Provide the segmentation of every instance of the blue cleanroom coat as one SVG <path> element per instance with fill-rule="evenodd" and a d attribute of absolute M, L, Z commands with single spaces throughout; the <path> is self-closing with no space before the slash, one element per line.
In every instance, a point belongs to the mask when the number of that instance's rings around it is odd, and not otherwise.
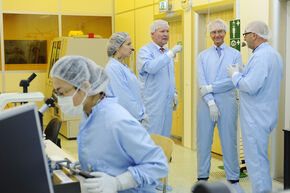
<path fill-rule="evenodd" d="M 117 60 L 111 57 L 107 64 L 105 69 L 108 74 L 110 78 L 110 81 L 107 87 L 106 92 L 107 96 L 116 96 L 120 105 L 124 107 L 129 113 L 138 120 L 141 121 L 145 113 L 145 108 L 142 99 L 140 91 L 140 85 L 139 81 L 133 72 L 129 69 L 127 65 L 121 63 Z"/>
<path fill-rule="evenodd" d="M 269 160 L 267 156 L 269 137 L 270 133 L 276 126 L 278 119 L 279 100 L 280 92 L 280 86 L 283 76 L 283 61 L 279 53 L 271 47 L 269 43 L 265 42 L 256 48 L 244 69 L 243 73 L 239 73 L 233 77 L 232 81 L 239 91 L 240 109 L 240 118 L 244 151 L 247 169 L 250 179 L 252 185 L 253 193 L 263 193 L 272 191 L 272 181 L 270 175 L 270 171 Z"/>
<path fill-rule="evenodd" d="M 141 93 L 146 110 L 146 112 L 149 116 L 148 131 L 151 134 L 157 134 L 165 136 L 170 138 L 171 131 L 173 111 L 173 103 L 174 93 L 177 93 L 175 86 L 174 60 L 165 54 L 168 50 L 168 48 L 165 49 L 165 53 L 161 52 L 156 44 L 151 42 L 139 50 L 137 58 L 137 67 L 139 78 L 141 82 Z"/>
<path fill-rule="evenodd" d="M 93 107 L 92 112 L 88 118 L 85 114 L 80 122 L 80 130 L 77 137 L 79 158 L 82 170 L 88 171 L 89 170 L 103 172 L 112 176 L 117 176 L 127 171 L 130 171 L 139 187 L 127 190 L 121 192 L 132 193 L 155 192 L 155 187 L 158 179 L 167 176 L 169 170 L 167 160 L 161 148 L 152 141 L 149 134 L 143 127 L 130 113 L 117 103 L 117 98 L 105 98 Z"/>
<path fill-rule="evenodd" d="M 198 174 L 198 178 L 208 178 L 210 171 L 211 149 L 213 138 L 214 129 L 216 122 L 213 122 L 210 118 L 209 108 L 207 102 L 210 100 L 214 100 L 220 112 L 220 115 L 217 122 L 222 149 L 224 166 L 227 180 L 238 180 L 240 171 L 239 167 L 237 151 L 237 106 L 235 94 L 235 88 L 230 77 L 227 76 L 226 69 L 229 64 L 242 64 L 240 52 L 224 44 L 221 44 L 221 55 L 219 58 L 215 45 L 205 50 L 199 54 L 198 60 L 198 64 L 199 86 L 208 85 L 212 85 L 213 89 L 213 92 L 201 97 L 198 104 L 198 115 L 197 142 Z"/>

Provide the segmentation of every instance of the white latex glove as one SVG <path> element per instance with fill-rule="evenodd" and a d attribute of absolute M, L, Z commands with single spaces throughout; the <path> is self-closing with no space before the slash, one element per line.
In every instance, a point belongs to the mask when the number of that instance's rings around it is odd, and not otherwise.
<path fill-rule="evenodd" d="M 200 89 L 200 93 L 201 97 L 202 97 L 207 94 L 211 92 L 213 92 L 213 90 L 212 85 L 204 85 L 206 86 L 201 86 Z"/>
<path fill-rule="evenodd" d="M 212 100 L 208 101 L 208 104 L 210 112 L 210 119 L 215 122 L 217 121 L 220 114 L 219 110 L 217 106 L 214 101 L 215 100 Z"/>
<path fill-rule="evenodd" d="M 100 192 L 109 193 L 116 193 L 118 190 L 118 183 L 116 178 L 106 174 L 102 172 L 92 172 L 89 174 L 97 177 L 95 178 L 89 178 L 84 181 L 84 183 L 83 187 L 90 193 L 102 193 Z"/>
<path fill-rule="evenodd" d="M 147 126 L 149 122 L 149 116 L 146 114 L 145 114 L 142 119 L 141 122 L 141 123 L 143 126 L 143 127 L 147 129 Z"/>
<path fill-rule="evenodd" d="M 137 184 L 132 175 L 130 172 L 126 172 L 116 177 L 114 177 L 102 172 L 92 172 L 89 174 L 97 177 L 95 178 L 89 178 L 85 180 L 83 186 L 86 190 L 87 192 L 92 193 L 117 193 L 117 191 L 121 191 L 137 187 Z"/>
<path fill-rule="evenodd" d="M 226 70 L 226 71 L 229 77 L 230 75 L 231 79 L 233 77 L 238 73 L 239 73 L 239 65 L 237 64 L 229 64 Z"/>
<path fill-rule="evenodd" d="M 182 46 L 180 45 L 175 45 L 173 48 L 166 53 L 169 57 L 173 58 L 176 54 L 177 53 L 181 51 L 182 50 Z"/>
<path fill-rule="evenodd" d="M 173 103 L 173 110 L 175 111 L 177 109 L 178 103 L 178 97 L 176 93 L 174 94 Z"/>

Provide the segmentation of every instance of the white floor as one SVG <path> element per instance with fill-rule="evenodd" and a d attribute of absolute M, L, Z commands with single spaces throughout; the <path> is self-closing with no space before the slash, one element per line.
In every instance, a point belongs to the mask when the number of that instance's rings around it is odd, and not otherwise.
<path fill-rule="evenodd" d="M 175 145 L 172 161 L 170 164 L 170 172 L 168 178 L 168 184 L 171 185 L 173 189 L 171 193 L 190 193 L 192 187 L 196 181 L 197 177 L 196 170 L 197 172 L 196 156 L 196 152 L 178 145 Z M 210 181 L 225 180 L 225 172 L 217 167 L 223 165 L 221 160 L 214 158 L 212 158 L 211 166 Z M 67 140 L 61 136 L 61 141 L 62 149 L 69 154 L 78 160 L 77 151 L 77 144 L 76 140 Z M 248 177 L 240 179 L 240 183 L 242 187 L 246 193 L 252 193 L 251 188 L 250 182 Z M 273 180 L 273 192 L 275 192 L 283 190 L 283 184 L 277 181 Z"/>

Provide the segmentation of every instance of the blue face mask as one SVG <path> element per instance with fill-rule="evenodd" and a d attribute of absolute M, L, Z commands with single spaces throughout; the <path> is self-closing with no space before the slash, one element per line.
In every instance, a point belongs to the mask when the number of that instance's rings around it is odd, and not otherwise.
<path fill-rule="evenodd" d="M 83 114 L 83 104 L 87 97 L 87 92 L 82 102 L 78 106 L 74 106 L 73 102 L 73 98 L 76 94 L 78 92 L 79 88 L 78 88 L 72 96 L 58 96 L 58 104 L 62 112 L 68 115 L 73 116 L 77 116 Z"/>

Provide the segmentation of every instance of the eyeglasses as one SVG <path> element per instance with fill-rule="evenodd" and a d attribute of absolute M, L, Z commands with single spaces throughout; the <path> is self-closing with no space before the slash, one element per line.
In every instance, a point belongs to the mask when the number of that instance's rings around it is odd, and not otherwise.
<path fill-rule="evenodd" d="M 53 93 L 57 96 L 63 97 L 64 96 L 68 93 L 74 89 L 76 89 L 76 87 L 73 87 L 61 93 L 57 91 L 54 89 L 53 88 Z"/>
<path fill-rule="evenodd" d="M 242 34 L 244 38 L 247 34 L 251 34 L 253 32 L 246 32 Z"/>

